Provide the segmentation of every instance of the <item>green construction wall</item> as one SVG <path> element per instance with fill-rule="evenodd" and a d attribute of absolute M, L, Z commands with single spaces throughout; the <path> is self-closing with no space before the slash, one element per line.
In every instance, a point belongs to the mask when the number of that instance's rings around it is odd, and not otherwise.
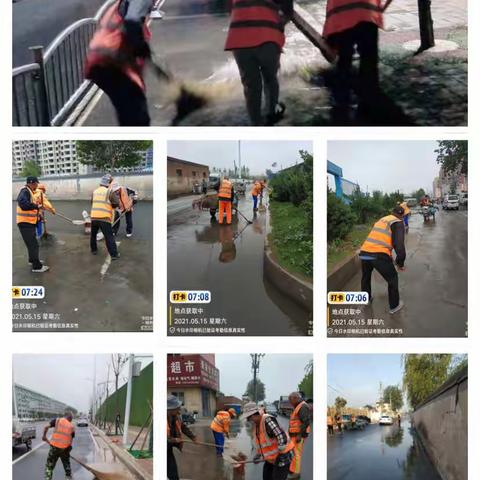
<path fill-rule="evenodd" d="M 132 398 L 130 416 L 130 425 L 142 426 L 147 419 L 150 412 L 149 403 L 153 405 L 153 361 L 143 369 L 138 377 L 133 377 L 132 388 Z M 106 416 L 107 422 L 114 422 L 117 411 L 117 404 L 121 417 L 122 424 L 124 420 L 127 388 L 127 384 L 125 384 L 115 393 L 109 396 L 107 400 L 100 407 L 97 412 L 97 418 L 103 420 Z"/>

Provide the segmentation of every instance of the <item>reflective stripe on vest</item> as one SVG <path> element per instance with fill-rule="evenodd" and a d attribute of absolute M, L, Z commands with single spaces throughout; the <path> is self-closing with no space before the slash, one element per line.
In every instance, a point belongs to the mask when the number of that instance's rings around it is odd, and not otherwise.
<path fill-rule="evenodd" d="M 376 24 L 379 28 L 383 28 L 383 14 L 380 0 L 363 0 L 359 1 L 351 0 L 328 0 L 326 11 L 326 20 L 324 25 L 323 36 L 327 37 L 333 34 L 347 30 L 354 27 L 361 22 L 370 22 Z"/>
<path fill-rule="evenodd" d="M 231 50 L 256 47 L 269 42 L 276 43 L 281 49 L 284 45 L 285 41 L 284 28 L 281 22 L 278 6 L 272 0 L 233 0 L 231 18 L 229 29 L 225 46 L 225 50 Z"/>
<path fill-rule="evenodd" d="M 232 183 L 228 180 L 223 180 L 219 189 L 218 196 L 220 198 L 232 199 L 231 191 L 232 189 Z"/>
<path fill-rule="evenodd" d="M 112 222 L 113 216 L 113 208 L 109 200 L 109 196 L 110 190 L 103 186 L 101 186 L 93 192 L 91 213 L 90 215 L 92 219 L 107 219 Z"/>
<path fill-rule="evenodd" d="M 124 19 L 119 12 L 120 0 L 118 0 L 107 10 L 98 23 L 97 29 L 90 42 L 87 57 L 85 72 L 86 78 L 90 78 L 90 70 L 93 66 L 98 65 L 102 66 L 111 65 L 113 61 L 117 67 L 118 62 L 122 63 L 121 70 L 128 77 L 144 91 L 145 87 L 142 75 L 142 71 L 144 64 L 144 60 L 133 58 L 125 42 L 123 30 Z M 143 29 L 144 37 L 147 41 L 152 37 L 145 21 Z"/>
<path fill-rule="evenodd" d="M 289 433 L 293 434 L 297 434 L 301 432 L 302 421 L 300 419 L 298 415 L 300 410 L 304 405 L 310 408 L 306 402 L 302 400 L 302 402 L 297 405 L 297 406 L 293 411 L 290 417 L 289 428 Z M 309 433 L 311 428 L 307 427 L 307 433 Z"/>
<path fill-rule="evenodd" d="M 228 432 L 229 429 L 228 426 L 230 418 L 230 414 L 228 412 L 224 411 L 219 411 L 215 417 L 212 421 L 210 425 L 210 428 L 216 432 L 220 433 L 224 432 Z"/>
<path fill-rule="evenodd" d="M 17 202 L 16 213 L 16 224 L 23 223 L 28 223 L 36 225 L 38 221 L 38 210 L 22 210 Z M 27 187 L 23 187 L 27 189 L 30 195 L 30 199 L 31 203 L 36 203 L 34 195 L 32 191 Z"/>
<path fill-rule="evenodd" d="M 255 425 L 255 440 L 257 451 L 267 462 L 274 462 L 278 455 L 286 453 L 293 449 L 295 445 L 286 432 L 285 433 L 287 437 L 287 445 L 281 452 L 278 447 L 278 442 L 276 438 L 270 438 L 267 433 L 265 423 L 267 418 L 272 418 L 272 415 L 264 414 L 261 419 L 260 426 Z"/>
<path fill-rule="evenodd" d="M 393 215 L 389 215 L 384 217 L 375 223 L 367 238 L 361 247 L 361 250 L 372 253 L 384 253 L 390 256 L 392 255 L 393 245 L 391 227 L 394 223 L 401 222 L 401 220 Z"/>
<path fill-rule="evenodd" d="M 56 420 L 55 429 L 52 436 L 50 440 L 51 445 L 57 448 L 64 449 L 69 447 L 72 443 L 72 436 L 74 429 L 72 423 L 65 418 L 60 418 Z"/>

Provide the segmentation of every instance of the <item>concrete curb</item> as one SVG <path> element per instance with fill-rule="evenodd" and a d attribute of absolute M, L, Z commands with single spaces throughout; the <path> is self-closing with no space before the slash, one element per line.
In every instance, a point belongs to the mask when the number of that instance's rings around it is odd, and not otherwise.
<path fill-rule="evenodd" d="M 108 436 L 102 431 L 94 425 L 90 425 L 90 428 L 93 429 L 96 434 L 101 437 L 112 451 L 113 453 L 120 461 L 134 476 L 140 480 L 153 480 L 153 475 L 141 469 L 136 463 L 133 457 L 127 452 L 122 448 L 111 442 Z"/>
<path fill-rule="evenodd" d="M 274 258 L 267 234 L 265 238 L 264 255 L 264 275 L 278 290 L 302 307 L 309 311 L 313 311 L 313 285 L 296 277 L 279 265 Z"/>
<path fill-rule="evenodd" d="M 327 287 L 329 291 L 342 291 L 344 286 L 358 271 L 360 267 L 361 262 L 358 256 L 358 250 L 352 256 L 348 257 L 337 265 L 332 272 L 328 275 L 327 280 Z"/>

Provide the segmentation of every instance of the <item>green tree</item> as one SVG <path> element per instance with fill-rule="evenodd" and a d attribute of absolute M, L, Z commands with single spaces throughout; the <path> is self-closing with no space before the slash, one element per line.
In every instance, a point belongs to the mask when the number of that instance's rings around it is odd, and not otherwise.
<path fill-rule="evenodd" d="M 412 193 L 412 197 L 416 198 L 417 201 L 420 201 L 426 194 L 425 190 L 422 188 L 421 188 L 416 191 Z"/>
<path fill-rule="evenodd" d="M 402 408 L 404 403 L 401 389 L 397 385 L 392 385 L 386 387 L 383 392 L 383 403 L 389 403 L 390 407 L 393 411 L 398 412 Z"/>
<path fill-rule="evenodd" d="M 298 390 L 304 392 L 305 397 L 309 398 L 313 398 L 313 360 L 310 360 L 305 367 L 305 375 L 301 381 L 298 386 Z"/>
<path fill-rule="evenodd" d="M 86 141 L 76 141 L 76 147 L 77 157 L 81 164 L 93 166 L 99 170 L 112 172 L 116 169 L 137 166 L 143 159 L 142 153 L 152 147 L 153 141 L 96 141 L 88 140 Z"/>
<path fill-rule="evenodd" d="M 347 401 L 345 398 L 341 397 L 337 397 L 335 400 L 335 408 L 337 413 L 341 412 L 343 408 L 347 405 Z"/>
<path fill-rule="evenodd" d="M 435 151 L 437 154 L 437 163 L 439 163 L 447 174 L 452 173 L 459 172 L 466 175 L 468 174 L 468 142 L 465 140 L 443 140 L 438 142 L 438 147 Z"/>
<path fill-rule="evenodd" d="M 257 382 L 256 391 L 256 396 L 255 393 L 254 383 L 253 379 L 248 382 L 245 394 L 246 395 L 253 401 L 259 402 L 264 400 L 266 396 L 264 383 L 257 377 L 256 382 Z"/>
<path fill-rule="evenodd" d="M 327 194 L 327 240 L 329 243 L 335 240 L 343 240 L 352 230 L 356 220 L 356 217 L 349 206 L 344 203 L 341 199 L 337 197 L 335 193 L 329 191 Z"/>
<path fill-rule="evenodd" d="M 41 176 L 41 168 L 39 164 L 34 160 L 27 160 L 24 164 L 20 175 L 23 177 L 34 176 L 38 177 Z"/>
<path fill-rule="evenodd" d="M 406 354 L 403 358 L 403 388 L 407 395 L 410 406 L 415 409 L 431 394 L 446 381 L 449 375 L 449 367 L 453 356 L 449 354 Z"/>
<path fill-rule="evenodd" d="M 468 366 L 468 355 L 466 354 L 458 354 L 453 356 L 452 360 L 449 366 L 449 375 L 454 375 L 464 368 Z"/>

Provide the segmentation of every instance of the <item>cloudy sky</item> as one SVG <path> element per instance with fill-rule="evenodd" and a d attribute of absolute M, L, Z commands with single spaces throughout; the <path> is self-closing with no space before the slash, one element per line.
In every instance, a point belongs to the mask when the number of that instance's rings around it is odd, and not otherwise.
<path fill-rule="evenodd" d="M 259 377 L 266 386 L 266 397 L 267 401 L 272 402 L 279 399 L 280 395 L 287 395 L 293 391 L 298 390 L 298 384 L 303 378 L 305 374 L 304 368 L 312 358 L 312 355 L 302 354 L 266 354 L 265 358 L 261 359 Z M 226 395 L 232 395 L 241 398 L 245 392 L 248 382 L 253 378 L 253 374 L 251 370 L 251 358 L 249 354 L 223 354 L 221 355 L 216 355 L 216 365 L 220 372 L 220 390 Z"/>
<path fill-rule="evenodd" d="M 94 371 L 94 358 L 96 358 L 96 384 L 107 381 L 108 373 L 108 366 L 111 360 L 111 355 L 106 354 L 88 355 L 72 355 L 22 354 L 13 356 L 13 373 L 15 382 L 43 394 L 65 403 L 83 412 L 88 411 L 92 396 Z M 120 376 L 120 386 L 126 382 L 128 369 L 125 367 Z M 111 369 L 110 369 L 109 381 L 115 380 Z M 146 359 L 142 359 L 142 367 L 150 362 Z M 112 382 L 109 391 L 113 391 L 114 385 Z"/>
<path fill-rule="evenodd" d="M 328 160 L 343 168 L 343 177 L 359 184 L 362 191 L 380 190 L 384 192 L 392 192 L 398 190 L 402 193 L 408 194 L 420 188 L 432 192 L 432 183 L 439 171 L 439 166 L 436 161 L 437 155 L 433 152 L 438 146 L 438 142 L 434 141 L 329 141 L 328 146 Z M 329 177 L 329 187 L 335 186 Z"/>
<path fill-rule="evenodd" d="M 294 141 L 240 141 L 240 152 L 242 165 L 248 166 L 252 175 L 263 175 L 267 168 L 274 171 L 291 166 L 300 161 L 299 150 L 306 150 L 312 153 L 312 142 Z M 204 164 L 210 167 L 234 168 L 234 160 L 238 167 L 239 150 L 239 142 L 235 141 L 169 141 L 168 146 L 168 155 L 174 157 L 188 161 Z M 276 163 L 276 167 L 271 166 Z"/>
<path fill-rule="evenodd" d="M 373 405 L 379 398 L 379 385 L 381 381 L 384 387 L 391 385 L 401 386 L 402 374 L 401 355 L 391 354 L 339 354 L 335 355 L 328 355 L 328 404 L 333 406 L 336 397 L 341 396 L 347 399 L 349 407 L 362 407 L 367 404 Z"/>

